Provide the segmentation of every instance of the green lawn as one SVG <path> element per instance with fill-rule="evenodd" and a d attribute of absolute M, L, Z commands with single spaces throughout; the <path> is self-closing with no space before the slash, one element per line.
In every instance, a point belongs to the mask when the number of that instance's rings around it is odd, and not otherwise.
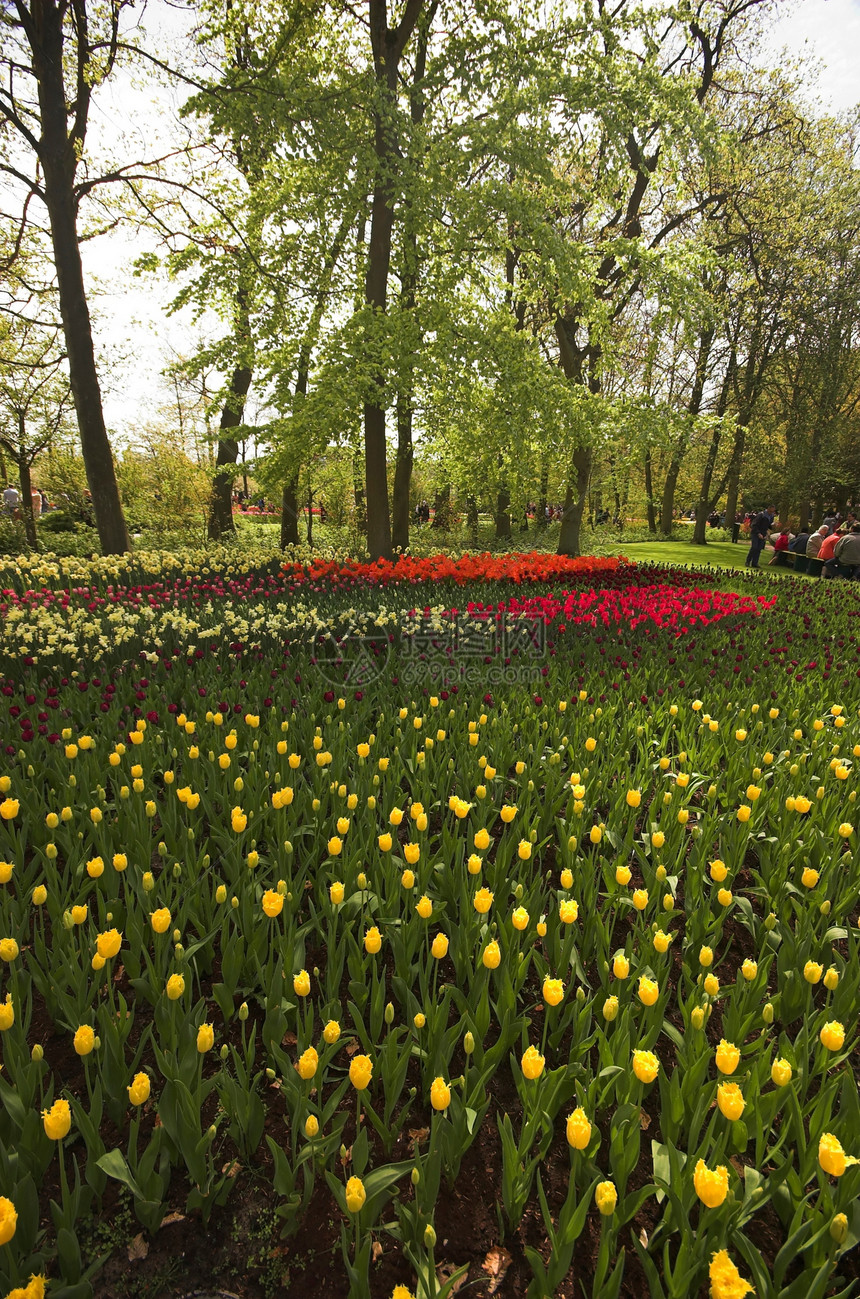
<path fill-rule="evenodd" d="M 745 561 L 749 546 L 747 541 L 739 541 L 736 545 L 729 542 L 711 542 L 703 546 L 695 546 L 692 542 L 668 541 L 664 542 L 621 542 L 607 547 L 607 553 L 621 555 L 645 563 L 650 562 L 698 567 L 708 566 L 729 569 L 744 569 Z M 767 551 L 761 556 L 760 567 L 770 575 L 809 579 L 807 575 L 795 574 L 793 569 L 769 567 L 768 562 L 771 552 Z"/>

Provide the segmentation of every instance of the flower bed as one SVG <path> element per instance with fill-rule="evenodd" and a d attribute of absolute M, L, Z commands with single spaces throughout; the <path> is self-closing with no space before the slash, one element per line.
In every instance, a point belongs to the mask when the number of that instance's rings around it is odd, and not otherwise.
<path fill-rule="evenodd" d="M 858 955 L 857 774 L 860 751 L 857 615 L 855 588 L 748 587 L 741 595 L 682 585 L 679 575 L 621 569 L 540 578 L 550 589 L 523 596 L 524 570 L 511 560 L 496 582 L 417 581 L 385 612 L 364 578 L 327 592 L 315 573 L 305 611 L 279 574 L 174 572 L 108 591 L 95 573 L 71 591 L 8 594 L 3 612 L 8 668 L 0 686 L 0 1042 L 1 1294 L 47 1274 L 49 1299 L 133 1294 L 142 1250 L 150 1269 L 180 1263 L 179 1293 L 205 1285 L 252 1294 L 443 1295 L 455 1279 L 505 1275 L 509 1294 L 622 1295 L 741 1294 L 746 1280 L 761 1296 L 845 1291 L 860 1233 L 857 1050 Z M 121 1247 L 106 1265 L 95 1222 L 124 1223 Z M 9 651 L 36 625 L 43 639 L 28 663 Z"/>

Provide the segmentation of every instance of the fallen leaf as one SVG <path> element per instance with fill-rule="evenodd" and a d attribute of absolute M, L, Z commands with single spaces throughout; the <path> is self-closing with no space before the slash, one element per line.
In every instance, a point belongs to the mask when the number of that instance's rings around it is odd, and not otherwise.
<path fill-rule="evenodd" d="M 356 1038 L 352 1038 L 345 1043 L 345 1049 L 348 1056 L 353 1056 L 360 1048 L 360 1043 Z"/>
<path fill-rule="evenodd" d="M 236 1177 L 240 1170 L 241 1166 L 238 1160 L 233 1160 L 232 1162 L 225 1164 L 222 1168 L 222 1174 L 232 1179 Z"/>
<path fill-rule="evenodd" d="M 343 1167 L 345 1167 L 351 1162 L 352 1146 L 348 1148 L 345 1148 L 341 1156 L 341 1162 Z"/>
<path fill-rule="evenodd" d="M 459 1265 L 451 1262 L 442 1262 L 437 1265 L 436 1269 L 437 1279 L 442 1286 L 448 1283 L 459 1269 Z M 466 1282 L 468 1275 L 468 1268 L 452 1285 L 449 1293 L 453 1295 L 457 1293 Z"/>
<path fill-rule="evenodd" d="M 500 1246 L 493 1246 L 488 1252 L 482 1265 L 482 1269 L 490 1276 L 490 1284 L 487 1294 L 494 1294 L 502 1284 L 511 1262 L 511 1256 L 507 1250 Z"/>
<path fill-rule="evenodd" d="M 410 1140 L 409 1147 L 410 1151 L 414 1151 L 419 1146 L 429 1138 L 430 1129 L 426 1128 L 409 1129 L 408 1133 Z"/>
<path fill-rule="evenodd" d="M 648 1243 L 648 1234 L 644 1227 L 640 1230 L 639 1239 L 643 1247 L 647 1249 Z"/>
<path fill-rule="evenodd" d="M 298 1040 L 296 1034 L 289 1030 L 282 1038 L 282 1045 L 287 1046 L 292 1046 L 297 1045 Z"/>
<path fill-rule="evenodd" d="M 178 1212 L 171 1212 L 163 1218 L 160 1225 L 162 1228 L 185 1220 L 185 1215 Z"/>
<path fill-rule="evenodd" d="M 646 1131 L 650 1126 L 651 1122 L 651 1118 L 644 1110 L 640 1110 L 640 1126 L 641 1130 Z"/>
<path fill-rule="evenodd" d="M 383 1254 L 383 1248 L 380 1242 L 375 1239 L 372 1244 L 372 1260 L 375 1264 Z"/>
<path fill-rule="evenodd" d="M 129 1244 L 127 1250 L 128 1258 L 129 1262 L 141 1261 L 147 1257 L 149 1250 L 149 1246 L 142 1233 L 138 1233 Z"/>

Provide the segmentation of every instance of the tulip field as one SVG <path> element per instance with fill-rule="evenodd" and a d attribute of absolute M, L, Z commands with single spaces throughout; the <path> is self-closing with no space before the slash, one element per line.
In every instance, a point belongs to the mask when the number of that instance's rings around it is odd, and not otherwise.
<path fill-rule="evenodd" d="M 638 567 L 618 560 L 469 556 L 362 566 L 339 558 L 259 567 L 227 552 L 85 561 L 38 557 L 0 570 L 0 1299 L 138 1299 L 216 1291 L 257 1299 L 289 1295 L 389 1299 L 477 1295 L 817 1299 L 856 1293 L 860 1272 L 859 954 L 860 598 L 856 584 Z"/>

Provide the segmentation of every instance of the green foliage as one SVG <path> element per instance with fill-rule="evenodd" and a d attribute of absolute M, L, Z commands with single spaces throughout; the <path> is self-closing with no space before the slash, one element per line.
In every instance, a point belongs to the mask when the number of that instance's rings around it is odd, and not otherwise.
<path fill-rule="evenodd" d="M 168 433 L 151 435 L 145 451 L 127 447 L 118 463 L 117 473 L 130 532 L 145 535 L 185 537 L 185 544 L 194 544 L 195 537 L 200 543 L 204 540 L 206 509 L 210 487 L 210 476 L 180 449 Z"/>

